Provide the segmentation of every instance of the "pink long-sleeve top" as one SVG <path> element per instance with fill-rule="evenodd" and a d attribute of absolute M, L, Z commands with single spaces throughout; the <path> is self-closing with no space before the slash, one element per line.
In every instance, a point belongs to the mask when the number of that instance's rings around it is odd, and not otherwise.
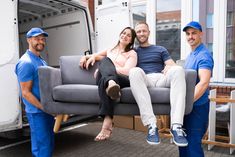
<path fill-rule="evenodd" d="M 109 57 L 113 62 L 115 66 L 118 73 L 123 74 L 128 76 L 129 74 L 129 70 L 137 65 L 137 53 L 133 50 L 131 50 L 127 52 L 120 52 L 113 50 L 108 50 L 107 53 L 107 57 Z"/>

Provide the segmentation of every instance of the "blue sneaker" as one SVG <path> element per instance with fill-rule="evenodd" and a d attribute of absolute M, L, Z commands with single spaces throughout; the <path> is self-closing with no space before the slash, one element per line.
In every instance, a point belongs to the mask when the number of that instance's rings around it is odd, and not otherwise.
<path fill-rule="evenodd" d="M 146 140 L 150 145 L 158 145 L 160 142 L 158 132 L 158 128 L 156 127 L 152 129 L 152 127 L 149 127 L 148 130 L 148 134 Z"/>
<path fill-rule="evenodd" d="M 188 145 L 188 142 L 186 138 L 186 134 L 181 127 L 178 127 L 174 130 L 171 128 L 170 132 L 173 138 L 173 142 L 178 146 L 180 147 L 184 147 Z"/>

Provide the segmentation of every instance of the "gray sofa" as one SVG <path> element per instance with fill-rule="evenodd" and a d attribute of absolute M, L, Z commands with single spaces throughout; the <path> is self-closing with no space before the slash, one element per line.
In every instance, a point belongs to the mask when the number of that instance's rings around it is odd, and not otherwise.
<path fill-rule="evenodd" d="M 43 106 L 45 112 L 53 114 L 68 114 L 91 115 L 97 115 L 99 107 L 99 100 L 98 88 L 95 82 L 96 82 L 93 76 L 94 71 L 97 67 L 97 63 L 92 67 L 91 67 L 89 71 L 81 69 L 79 66 L 79 61 L 81 56 L 61 56 L 60 59 L 60 69 L 56 68 L 48 67 L 43 67 L 39 68 L 39 80 L 40 86 L 41 102 Z M 170 88 L 148 88 L 152 99 L 154 114 L 168 115 L 170 112 L 170 102 L 169 98 L 170 94 Z M 120 100 L 114 108 L 114 115 L 139 115 L 139 110 L 131 91 L 129 87 L 121 89 L 121 96 Z M 192 109 L 193 101 L 194 90 L 196 78 L 196 72 L 192 70 L 185 70 L 187 87 L 186 105 L 185 114 L 190 113 Z"/>

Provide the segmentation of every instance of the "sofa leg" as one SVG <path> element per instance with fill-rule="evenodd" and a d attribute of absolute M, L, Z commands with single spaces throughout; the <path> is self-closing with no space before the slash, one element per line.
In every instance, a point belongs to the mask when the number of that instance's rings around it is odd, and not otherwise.
<path fill-rule="evenodd" d="M 70 115 L 66 114 L 64 115 L 63 116 L 63 122 L 66 122 L 68 120 L 69 116 Z"/>
<path fill-rule="evenodd" d="M 56 116 L 56 119 L 54 127 L 54 131 L 56 134 L 59 130 L 61 123 L 63 119 L 63 114 L 60 114 Z"/>

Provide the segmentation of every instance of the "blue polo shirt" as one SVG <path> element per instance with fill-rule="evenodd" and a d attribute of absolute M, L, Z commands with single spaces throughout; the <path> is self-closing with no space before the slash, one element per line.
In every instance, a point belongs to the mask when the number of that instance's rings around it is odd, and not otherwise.
<path fill-rule="evenodd" d="M 204 44 L 200 44 L 194 51 L 190 53 L 185 62 L 185 66 L 183 67 L 186 69 L 194 69 L 198 74 L 199 69 L 207 69 L 211 71 L 212 73 L 213 69 L 214 63 L 211 52 L 209 52 L 207 48 L 206 48 Z M 209 89 L 207 89 L 203 95 L 195 102 L 194 101 L 194 106 L 199 106 L 204 104 L 208 102 L 209 101 L 208 97 L 209 93 Z M 199 78 L 197 74 L 197 78 L 196 85 L 200 80 Z"/>
<path fill-rule="evenodd" d="M 153 73 L 159 73 L 163 70 L 165 65 L 164 62 L 171 58 L 166 48 L 165 48 L 161 46 L 151 45 L 147 47 L 138 47 L 135 49 L 137 53 L 138 58 L 137 65 L 139 67 L 144 70 L 144 71 L 146 74 Z"/>
<path fill-rule="evenodd" d="M 21 82 L 33 81 L 32 90 L 31 90 L 34 96 L 40 101 L 39 85 L 38 72 L 38 67 L 47 65 L 45 61 L 40 57 L 31 52 L 32 51 L 27 50 L 26 52 L 20 59 L 16 65 L 15 70 L 18 80 L 19 84 Z M 23 98 L 21 92 L 20 93 L 20 94 L 24 103 L 26 107 L 25 109 L 27 113 L 37 113 L 42 112 L 42 111 L 33 105 L 29 103 L 26 99 Z"/>

